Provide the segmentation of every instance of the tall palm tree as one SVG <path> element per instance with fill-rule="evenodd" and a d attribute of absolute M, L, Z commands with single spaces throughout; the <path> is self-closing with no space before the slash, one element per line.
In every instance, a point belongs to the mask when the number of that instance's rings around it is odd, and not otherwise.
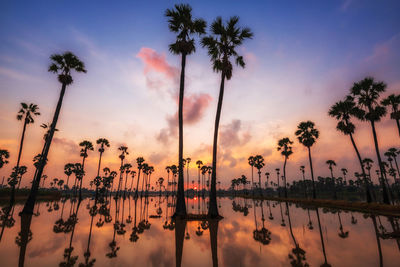
<path fill-rule="evenodd" d="M 198 167 L 198 180 L 197 191 L 196 189 L 198 195 L 198 191 L 200 186 L 200 174 L 203 163 L 201 160 L 198 160 L 196 163 L 196 164 Z"/>
<path fill-rule="evenodd" d="M 187 197 L 188 197 L 189 181 L 189 165 L 191 161 L 191 158 L 187 157 L 189 158 L 186 158 L 187 170 L 187 183 L 186 187 L 187 193 Z"/>
<path fill-rule="evenodd" d="M 79 199 L 81 202 L 82 198 L 82 194 L 81 192 L 82 186 L 84 173 L 85 161 L 88 156 L 88 151 L 92 151 L 94 150 L 93 145 L 90 141 L 84 140 L 78 145 L 82 147 L 80 153 L 81 158 L 82 156 L 82 167 L 83 175 L 81 180 L 80 178 L 79 193 Z"/>
<path fill-rule="evenodd" d="M 319 136 L 319 131 L 315 128 L 315 124 L 311 121 L 307 121 L 305 122 L 301 122 L 298 126 L 298 130 L 294 134 L 298 137 L 298 141 L 305 146 L 308 150 L 309 161 L 311 173 L 312 182 L 313 190 L 313 197 L 315 200 L 316 196 L 316 191 L 314 177 L 312 162 L 311 152 L 311 148 L 314 143 L 315 143 Z"/>
<path fill-rule="evenodd" d="M 336 164 L 334 160 L 327 160 L 326 163 L 327 164 L 331 174 L 331 179 L 332 179 L 334 195 L 334 199 L 337 199 L 336 186 L 335 179 L 333 173 L 333 166 L 336 166 Z"/>
<path fill-rule="evenodd" d="M 23 130 L 20 142 L 19 152 L 18 155 L 16 167 L 19 168 L 20 161 L 22 153 L 23 144 L 25 135 L 26 127 L 29 124 L 34 123 L 34 116 L 38 116 L 40 115 L 39 108 L 36 104 L 30 103 L 32 104 L 21 103 L 21 108 L 18 113 L 17 116 L 17 120 L 24 120 Z"/>
<path fill-rule="evenodd" d="M 97 180 L 101 180 L 100 174 L 101 162 L 102 156 L 105 150 L 105 147 L 109 147 L 110 145 L 108 140 L 104 138 L 98 138 L 100 139 L 96 140 L 96 143 L 100 146 L 98 150 L 100 154 L 99 157 L 99 161 L 98 166 L 97 175 L 95 179 Z M 98 186 L 99 184 L 97 182 L 96 187 L 96 192 L 95 196 L 97 201 L 98 190 Z"/>
<path fill-rule="evenodd" d="M 197 34 L 200 35 L 205 33 L 206 23 L 203 19 L 192 19 L 192 8 L 186 4 L 177 4 L 174 9 L 167 9 L 164 15 L 168 18 L 169 28 L 171 32 L 176 33 L 176 39 L 174 43 L 170 44 L 169 48 L 170 52 L 176 55 L 181 55 L 181 74 L 180 79 L 179 102 L 178 116 L 179 122 L 179 166 L 178 189 L 177 205 L 176 208 L 175 215 L 184 216 L 186 215 L 186 208 L 184 196 L 183 156 L 183 111 L 184 89 L 186 56 L 195 52 L 195 44 L 193 35 Z"/>
<path fill-rule="evenodd" d="M 398 128 L 399 134 L 400 136 L 400 112 L 399 108 L 400 104 L 400 94 L 398 95 L 392 94 L 390 95 L 381 101 L 381 104 L 387 107 L 391 107 L 391 111 L 390 115 L 391 119 L 395 120 Z"/>
<path fill-rule="evenodd" d="M 246 66 L 242 56 L 239 55 L 236 50 L 247 39 L 252 38 L 253 34 L 249 28 L 242 28 L 238 26 L 239 17 L 233 16 L 225 23 L 223 22 L 221 17 L 217 17 L 211 26 L 212 35 L 202 38 L 202 45 L 207 48 L 213 67 L 213 71 L 221 73 L 221 82 L 216 115 L 215 124 L 213 146 L 213 154 L 211 188 L 210 194 L 209 217 L 218 217 L 216 194 L 216 176 L 217 154 L 217 147 L 218 131 L 221 114 L 222 104 L 223 100 L 225 79 L 230 80 L 232 76 L 233 65 L 230 60 L 234 59 L 237 65 L 243 68 Z"/>
<path fill-rule="evenodd" d="M 70 52 L 66 52 L 62 54 L 55 54 L 51 56 L 52 63 L 48 70 L 51 72 L 58 74 L 58 80 L 62 85 L 60 94 L 56 109 L 54 115 L 49 133 L 41 154 L 35 178 L 33 179 L 32 188 L 23 210 L 22 213 L 33 213 L 33 210 L 36 199 L 37 192 L 39 187 L 40 181 L 47 159 L 48 154 L 58 119 L 61 109 L 63 99 L 65 92 L 67 86 L 72 84 L 73 80 L 71 75 L 71 71 L 81 72 L 86 73 L 85 64 L 76 56 Z"/>
<path fill-rule="evenodd" d="M 366 188 L 366 194 L 368 204 L 372 201 L 371 193 L 369 187 L 369 182 L 366 175 L 362 158 L 358 149 L 355 141 L 353 135 L 355 131 L 355 125 L 351 121 L 351 117 L 361 118 L 365 115 L 363 110 L 362 110 L 357 107 L 353 97 L 347 96 L 344 101 L 339 101 L 332 106 L 329 111 L 328 114 L 332 117 L 336 118 L 338 121 L 337 126 L 337 130 L 350 137 L 351 142 L 358 158 L 365 184 Z M 343 172 L 345 177 L 347 170 Z"/>
<path fill-rule="evenodd" d="M 287 161 L 290 155 L 293 153 L 291 145 L 293 144 L 293 141 L 292 141 L 287 137 L 278 141 L 278 145 L 277 150 L 280 151 L 281 151 L 281 153 L 284 157 L 283 174 L 284 180 L 285 198 L 287 198 L 286 178 L 286 167 Z"/>
<path fill-rule="evenodd" d="M 385 184 L 386 174 L 382 161 L 380 154 L 379 147 L 375 125 L 375 123 L 380 121 L 382 117 L 386 114 L 386 110 L 384 106 L 380 105 L 378 101 L 381 93 L 385 92 L 386 84 L 383 82 L 375 82 L 372 77 L 368 77 L 356 83 L 355 82 L 351 90 L 351 94 L 354 98 L 358 108 L 364 111 L 364 115 L 359 119 L 369 121 L 372 129 L 373 136 L 381 177 L 380 181 L 382 188 L 383 198 L 384 204 L 390 204 L 389 194 Z"/>

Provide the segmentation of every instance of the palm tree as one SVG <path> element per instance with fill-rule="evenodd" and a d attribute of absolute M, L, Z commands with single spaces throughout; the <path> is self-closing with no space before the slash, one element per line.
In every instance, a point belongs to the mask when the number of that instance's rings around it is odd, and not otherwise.
<path fill-rule="evenodd" d="M 351 93 L 355 100 L 357 104 L 358 108 L 364 112 L 364 116 L 360 117 L 361 120 L 366 120 L 370 122 L 372 130 L 374 141 L 380 172 L 381 177 L 380 181 L 382 189 L 383 196 L 383 200 L 385 204 L 390 204 L 390 201 L 387 188 L 385 184 L 386 174 L 381 158 L 379 148 L 376 130 L 375 127 L 375 122 L 379 122 L 386 113 L 385 107 L 379 104 L 378 101 L 380 94 L 385 91 L 386 85 L 384 82 L 375 82 L 372 77 L 368 77 L 356 83 L 355 82 L 351 89 Z"/>
<path fill-rule="evenodd" d="M 197 191 L 196 189 L 197 193 L 198 195 L 198 193 L 200 182 L 200 174 L 203 163 L 201 160 L 198 160 L 196 163 L 196 164 L 198 167 L 198 180 Z"/>
<path fill-rule="evenodd" d="M 138 171 L 137 184 L 135 195 L 135 199 L 136 198 L 138 197 L 138 193 L 140 177 L 141 171 L 143 166 L 143 162 L 145 161 L 143 157 L 139 157 L 136 159 Z"/>
<path fill-rule="evenodd" d="M 119 197 L 119 193 L 121 188 L 121 184 L 123 179 L 124 167 L 124 160 L 126 156 L 127 155 L 129 154 L 128 149 L 129 148 L 125 146 L 121 146 L 117 149 L 122 152 L 121 153 L 119 156 L 120 160 L 121 160 L 120 171 L 120 177 L 117 189 L 116 197 L 118 198 Z"/>
<path fill-rule="evenodd" d="M 256 155 L 254 158 L 254 167 L 258 170 L 259 182 L 259 189 L 260 195 L 262 195 L 261 180 L 261 169 L 265 166 L 264 159 L 261 155 Z"/>
<path fill-rule="evenodd" d="M 306 147 L 307 147 L 308 151 L 309 161 L 310 166 L 311 174 L 313 189 L 313 197 L 315 200 L 316 196 L 316 191 L 312 163 L 311 150 L 311 146 L 315 143 L 319 136 L 319 131 L 315 128 L 315 124 L 311 121 L 307 121 L 305 122 L 301 122 L 298 126 L 298 130 L 294 134 L 298 137 L 298 141 Z"/>
<path fill-rule="evenodd" d="M 184 195 L 183 159 L 183 111 L 184 89 L 185 70 L 186 60 L 186 56 L 195 52 L 195 44 L 193 35 L 197 34 L 200 35 L 205 33 L 206 23 L 203 19 L 192 19 L 192 8 L 186 4 L 175 5 L 175 9 L 167 9 L 165 15 L 168 19 L 169 27 L 170 31 L 177 34 L 175 42 L 169 45 L 170 52 L 176 55 L 181 55 L 181 74 L 180 79 L 179 102 L 178 118 L 179 120 L 179 166 L 178 189 L 178 195 L 175 215 L 184 216 L 186 215 L 186 209 Z"/>
<path fill-rule="evenodd" d="M 293 144 L 293 141 L 292 141 L 287 137 L 278 141 L 278 145 L 277 150 L 280 151 L 281 151 L 281 153 L 284 157 L 283 174 L 284 180 L 285 198 L 287 198 L 286 178 L 286 167 L 287 161 L 290 155 L 293 153 L 291 145 Z"/>
<path fill-rule="evenodd" d="M 9 161 L 7 160 L 10 156 L 10 154 L 8 150 L 0 149 L 0 169 L 5 165 L 9 163 Z"/>
<path fill-rule="evenodd" d="M 88 156 L 88 151 L 92 151 L 94 150 L 93 145 L 90 141 L 84 140 L 78 145 L 82 147 L 80 153 L 81 158 L 82 156 L 82 170 L 83 172 L 82 179 L 80 179 L 79 192 L 79 198 L 80 202 L 82 200 L 82 196 L 81 192 L 83 180 L 84 173 L 85 161 Z"/>
<path fill-rule="evenodd" d="M 40 115 L 39 108 L 36 104 L 30 103 L 32 104 L 21 103 L 21 108 L 18 113 L 17 118 L 17 120 L 20 120 L 24 119 L 23 131 L 21 137 L 19 150 L 16 167 L 19 168 L 20 160 L 21 158 L 23 145 L 26 128 L 28 124 L 34 123 L 34 116 L 38 116 Z"/>
<path fill-rule="evenodd" d="M 345 168 L 341 168 L 341 169 L 343 176 L 345 185 L 347 183 L 346 176 L 348 172 L 349 171 Z"/>
<path fill-rule="evenodd" d="M 400 136 L 400 110 L 398 109 L 400 104 L 400 95 L 391 94 L 386 98 L 381 101 L 381 104 L 388 107 L 391 107 L 392 112 L 390 114 L 391 119 L 395 120 L 398 128 L 399 134 Z"/>
<path fill-rule="evenodd" d="M 334 199 L 337 199 L 336 186 L 335 179 L 333 173 L 333 166 L 336 166 L 336 164 L 334 160 L 327 160 L 326 163 L 327 164 L 331 174 L 331 178 L 333 183 Z"/>
<path fill-rule="evenodd" d="M 229 19 L 226 24 L 223 22 L 221 17 L 217 17 L 210 27 L 213 35 L 202 38 L 202 45 L 207 48 L 213 66 L 213 70 L 221 73 L 221 80 L 219 96 L 216 115 L 215 124 L 213 146 L 213 154 L 211 188 L 210 196 L 209 215 L 211 217 L 218 217 L 216 194 L 216 176 L 217 154 L 217 147 L 218 131 L 221 113 L 224 91 L 224 87 L 225 79 L 230 80 L 232 77 L 233 66 L 231 61 L 234 57 L 236 65 L 245 68 L 245 63 L 242 56 L 239 55 L 236 50 L 246 39 L 252 38 L 253 34 L 249 28 L 242 28 L 238 26 L 239 17 L 234 16 Z"/>
<path fill-rule="evenodd" d="M 366 176 L 363 163 L 362 158 L 355 142 L 353 135 L 355 131 L 355 125 L 350 121 L 351 117 L 361 118 L 364 116 L 364 112 L 356 106 L 354 100 L 351 96 L 347 96 L 344 101 L 340 101 L 334 104 L 330 109 L 328 113 L 330 116 L 338 119 L 337 130 L 350 137 L 351 142 L 353 146 L 360 164 L 360 165 L 366 188 L 367 203 L 371 203 L 372 199 L 369 187 L 369 183 Z M 347 171 L 347 169 L 344 173 L 344 177 Z"/>
<path fill-rule="evenodd" d="M 187 168 L 187 186 L 186 190 L 190 189 L 189 188 L 189 165 L 191 161 L 191 158 L 186 158 Z M 187 195 L 188 197 L 188 192 Z"/>
<path fill-rule="evenodd" d="M 275 170 L 277 174 L 277 187 L 278 195 L 280 198 L 280 184 L 279 180 L 280 176 L 280 168 L 276 168 Z"/>
<path fill-rule="evenodd" d="M 52 122 L 48 136 L 42 151 L 41 156 L 36 174 L 33 180 L 32 187 L 28 198 L 23 209 L 22 213 L 33 213 L 33 210 L 40 181 L 47 159 L 48 154 L 58 119 L 61 109 L 63 99 L 67 85 L 72 84 L 73 80 L 71 75 L 71 71 L 74 70 L 77 72 L 87 73 L 83 62 L 76 56 L 70 52 L 66 52 L 61 55 L 59 54 L 55 54 L 51 56 L 52 63 L 48 70 L 51 72 L 58 74 L 58 79 L 62 86 L 59 98 Z"/>
<path fill-rule="evenodd" d="M 386 153 L 385 151 L 385 156 L 392 158 L 394 161 L 396 166 L 397 172 L 398 173 L 400 174 L 400 173 L 397 161 L 397 155 L 399 155 L 400 154 L 400 150 L 397 149 L 393 147 L 391 148 L 389 148 Z"/>
<path fill-rule="evenodd" d="M 248 159 L 248 163 L 251 167 L 251 174 L 252 180 L 251 189 L 253 189 L 254 183 L 254 176 L 253 178 L 254 174 L 253 176 L 254 162 L 255 164 L 254 160 L 254 156 L 250 156 Z"/>
<path fill-rule="evenodd" d="M 74 168 L 75 165 L 71 163 L 67 163 L 66 165 L 65 163 L 64 170 L 64 174 L 67 175 L 67 180 L 66 185 L 67 189 L 69 184 L 69 179 L 73 172 Z"/>
<path fill-rule="evenodd" d="M 305 198 L 307 198 L 307 187 L 305 179 L 305 166 L 301 165 L 300 168 L 300 172 L 301 170 L 303 180 L 304 188 Z"/>

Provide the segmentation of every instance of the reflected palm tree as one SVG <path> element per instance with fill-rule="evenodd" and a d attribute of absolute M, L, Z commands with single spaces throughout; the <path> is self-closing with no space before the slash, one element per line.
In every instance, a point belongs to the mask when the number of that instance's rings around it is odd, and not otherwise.
<path fill-rule="evenodd" d="M 291 265 L 295 267 L 308 267 L 309 265 L 306 261 L 305 250 L 301 248 L 294 235 L 291 222 L 290 211 L 289 207 L 288 202 L 285 202 L 288 219 L 290 233 L 295 246 L 292 250 L 291 249 L 292 254 L 289 253 L 288 257 L 289 257 Z"/>
<path fill-rule="evenodd" d="M 340 211 L 338 211 L 337 214 L 338 214 L 339 226 L 339 231 L 338 236 L 344 239 L 348 237 L 349 235 L 349 231 L 344 231 L 343 228 L 342 222 L 340 214 Z"/>
<path fill-rule="evenodd" d="M 258 230 L 256 217 L 255 218 L 255 224 L 256 228 L 253 232 L 253 239 L 258 242 L 259 242 L 264 245 L 268 245 L 271 241 L 271 232 L 267 229 L 265 227 L 265 219 L 263 209 L 263 200 L 261 200 L 261 202 L 260 207 L 262 216 L 261 218 L 262 222 L 262 226 L 260 230 L 259 228 Z M 254 205 L 254 212 L 256 208 Z M 256 216 L 256 213 L 254 213 L 255 215 Z"/>
<path fill-rule="evenodd" d="M 379 258 L 380 266 L 382 267 L 383 265 L 383 258 L 381 245 L 380 241 L 379 232 L 377 225 L 377 223 L 375 215 L 371 214 L 370 216 L 373 223 L 375 233 L 377 244 Z"/>
<path fill-rule="evenodd" d="M 21 230 L 16 238 L 16 243 L 20 248 L 18 267 L 22 267 L 24 266 L 25 258 L 26 251 L 28 242 L 32 240 L 33 236 L 33 235 L 30 228 L 31 226 L 32 214 L 22 214 L 21 217 Z"/>
<path fill-rule="evenodd" d="M 97 214 L 98 212 L 96 204 L 96 202 L 91 208 L 89 213 L 91 217 L 91 221 L 89 231 L 87 246 L 84 256 L 85 262 L 79 264 L 79 267 L 89 267 L 94 266 L 96 259 L 90 259 L 91 254 L 90 249 L 90 244 L 92 235 L 92 231 L 94 218 Z"/>
<path fill-rule="evenodd" d="M 67 220 L 66 223 L 65 232 L 71 232 L 70 240 L 69 243 L 69 247 L 64 250 L 64 256 L 63 254 L 64 260 L 58 265 L 65 267 L 74 266 L 77 260 L 78 260 L 78 256 L 72 256 L 72 251 L 73 253 L 74 247 L 72 246 L 75 230 L 76 225 L 78 222 L 78 214 L 81 201 L 78 201 L 78 203 L 76 209 L 72 214 Z M 73 205 L 72 205 L 71 205 L 73 210 L 74 209 Z M 74 200 L 73 204 L 76 202 Z"/>
<path fill-rule="evenodd" d="M 331 265 L 327 262 L 327 258 L 325 249 L 325 245 L 323 236 L 321 224 L 320 219 L 318 208 L 315 209 L 317 217 L 317 218 L 319 229 L 321 244 L 323 252 L 324 259 L 324 263 L 320 265 L 322 266 L 320 267 L 330 267 Z"/>

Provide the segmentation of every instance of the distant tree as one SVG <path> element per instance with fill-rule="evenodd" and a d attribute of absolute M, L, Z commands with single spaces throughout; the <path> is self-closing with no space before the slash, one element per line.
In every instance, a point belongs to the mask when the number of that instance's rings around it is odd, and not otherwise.
<path fill-rule="evenodd" d="M 313 188 L 313 197 L 315 200 L 316 196 L 316 191 L 314 177 L 312 162 L 311 152 L 311 148 L 314 143 L 315 143 L 319 136 L 319 131 L 315 128 L 315 124 L 311 121 L 305 121 L 307 122 L 302 122 L 298 125 L 298 129 L 295 133 L 295 134 L 298 138 L 299 142 L 305 146 L 308 150 L 309 161 Z"/>
<path fill-rule="evenodd" d="M 280 151 L 281 151 L 281 153 L 284 157 L 283 173 L 284 181 L 285 198 L 289 197 L 288 196 L 287 194 L 286 179 L 286 167 L 287 161 L 290 155 L 293 153 L 291 145 L 293 144 L 293 140 L 292 142 L 288 137 L 284 137 L 286 138 L 283 138 L 278 141 L 278 145 L 277 150 Z"/>

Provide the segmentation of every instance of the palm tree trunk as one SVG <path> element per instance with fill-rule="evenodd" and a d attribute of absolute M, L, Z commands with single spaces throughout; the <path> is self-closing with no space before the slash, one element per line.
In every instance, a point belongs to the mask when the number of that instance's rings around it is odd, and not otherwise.
<path fill-rule="evenodd" d="M 36 175 L 33 180 L 32 184 L 32 188 L 22 211 L 22 213 L 28 214 L 32 214 L 34 206 L 36 199 L 37 192 L 39 187 L 40 181 L 46 162 L 48 154 L 53 137 L 58 119 L 61 109 L 62 103 L 66 88 L 66 83 L 63 83 L 56 109 L 50 129 L 49 133 L 44 146 L 43 152 L 40 159 L 38 169 Z"/>
<path fill-rule="evenodd" d="M 285 198 L 289 197 L 287 195 L 286 180 L 286 170 L 287 158 L 285 155 L 285 158 L 283 168 L 284 183 L 284 187 L 285 193 L 284 191 L 285 195 Z"/>
<path fill-rule="evenodd" d="M 399 119 L 396 119 L 396 122 L 399 133 L 399 137 L 400 135 L 400 124 Z"/>
<path fill-rule="evenodd" d="M 324 241 L 323 236 L 320 220 L 320 218 L 318 208 L 316 208 L 316 211 L 318 223 L 320 236 L 322 248 L 323 250 L 324 261 L 325 265 L 320 265 L 323 266 L 330 266 L 327 262 L 327 258 L 326 254 Z"/>
<path fill-rule="evenodd" d="M 369 186 L 369 182 L 367 178 L 361 156 L 355 142 L 353 137 L 351 133 L 349 135 L 352 143 L 357 155 L 361 167 L 363 178 L 364 176 L 364 181 L 366 189 L 366 193 L 367 201 L 369 204 L 372 200 L 371 194 Z"/>
<path fill-rule="evenodd" d="M 306 185 L 304 172 L 302 172 L 303 182 L 304 188 L 305 198 L 307 198 L 307 185 Z"/>
<path fill-rule="evenodd" d="M 177 200 L 176 209 L 174 216 L 186 216 L 186 205 L 184 195 L 184 187 L 183 164 L 183 112 L 184 90 L 185 69 L 186 61 L 186 53 L 182 53 L 181 66 L 180 86 L 179 95 L 179 107 L 178 111 L 179 127 L 179 168 Z"/>
<path fill-rule="evenodd" d="M 139 197 L 138 196 L 138 192 L 139 184 L 140 177 L 141 169 L 138 170 L 137 185 L 135 194 L 135 198 Z"/>
<path fill-rule="evenodd" d="M 25 118 L 23 129 L 22 135 L 21 138 L 19 152 L 17 161 L 16 170 L 18 170 L 20 162 L 20 157 L 21 159 L 23 145 L 24 139 L 26 128 L 27 123 L 27 119 Z M 21 183 L 22 177 L 21 178 L 18 182 L 18 186 L 17 189 L 19 189 Z M 13 187 L 15 187 L 14 185 Z"/>
<path fill-rule="evenodd" d="M 316 191 L 314 177 L 312 162 L 311 152 L 310 147 L 307 147 L 308 149 L 309 162 L 310 166 L 311 174 L 312 181 L 313 191 L 313 199 L 316 199 Z"/>
<path fill-rule="evenodd" d="M 385 170 L 383 166 L 379 150 L 379 148 L 376 131 L 374 121 L 370 121 L 372 129 L 375 147 L 376 152 L 379 166 L 381 175 L 380 183 L 382 188 L 383 200 L 384 203 L 386 204 L 390 204 L 390 202 L 387 188 L 385 184 L 385 180 L 386 174 Z"/>
<path fill-rule="evenodd" d="M 380 266 L 382 267 L 383 265 L 383 259 L 381 246 L 380 241 L 379 232 L 377 226 L 376 218 L 375 215 L 371 215 L 371 218 L 373 222 L 375 233 L 377 244 L 378 249 L 379 257 Z"/>
<path fill-rule="evenodd" d="M 396 167 L 397 171 L 397 172 L 400 176 L 400 173 L 397 161 L 396 157 L 397 156 L 393 157 Z"/>
<path fill-rule="evenodd" d="M 226 72 L 222 71 L 221 76 L 221 80 L 219 96 L 216 115 L 215 124 L 213 144 L 213 152 L 212 171 L 211 184 L 209 209 L 208 212 L 208 216 L 215 218 L 219 217 L 218 208 L 217 209 L 216 190 L 216 178 L 217 156 L 218 133 L 218 131 L 221 113 L 223 99 L 224 93 L 224 89 L 225 73 Z"/>
<path fill-rule="evenodd" d="M 81 192 L 83 180 L 84 174 L 85 158 L 86 158 L 84 155 L 82 162 L 82 169 L 83 173 L 81 178 L 79 182 L 80 182 L 79 185 L 79 201 L 83 200 L 82 199 L 82 192 Z M 87 154 L 87 150 L 85 148 L 84 154 L 85 152 L 85 156 Z"/>

